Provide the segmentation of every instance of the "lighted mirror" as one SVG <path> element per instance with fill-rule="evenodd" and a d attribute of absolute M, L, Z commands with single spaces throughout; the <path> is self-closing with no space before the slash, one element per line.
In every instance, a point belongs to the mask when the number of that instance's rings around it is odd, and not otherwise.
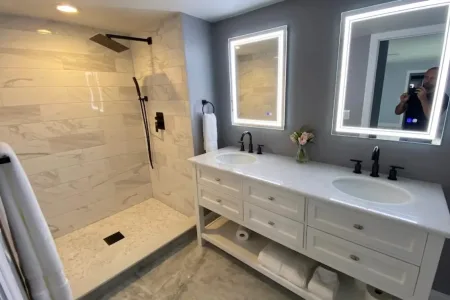
<path fill-rule="evenodd" d="M 448 73 L 450 60 L 449 37 L 449 9 L 450 1 L 430 0 L 428 1 L 398 1 L 343 13 L 341 25 L 341 43 L 338 68 L 333 125 L 333 133 L 346 136 L 432 144 L 440 145 L 447 115 L 449 96 Z"/>
<path fill-rule="evenodd" d="M 283 130 L 285 125 L 285 92 L 286 58 L 287 26 L 281 27 L 229 39 L 230 82 L 231 86 L 231 106 L 232 124 L 236 126 L 258 127 Z"/>

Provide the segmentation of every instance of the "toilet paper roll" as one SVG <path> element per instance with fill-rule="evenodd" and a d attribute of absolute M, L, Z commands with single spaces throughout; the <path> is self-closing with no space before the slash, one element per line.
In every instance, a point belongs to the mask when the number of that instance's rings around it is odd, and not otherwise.
<path fill-rule="evenodd" d="M 389 294 L 384 292 L 379 289 L 369 286 L 367 286 L 365 297 L 365 300 L 393 300 L 393 296 L 392 296 Z"/>
<path fill-rule="evenodd" d="M 236 233 L 236 238 L 240 241 L 247 241 L 249 239 L 251 232 L 248 228 L 241 226 L 240 225 Z"/>

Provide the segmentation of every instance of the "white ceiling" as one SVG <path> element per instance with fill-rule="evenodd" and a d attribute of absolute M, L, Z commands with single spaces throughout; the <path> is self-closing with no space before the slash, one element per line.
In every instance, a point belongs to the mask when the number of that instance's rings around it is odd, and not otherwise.
<path fill-rule="evenodd" d="M 284 0 L 70 0 L 66 1 L 50 0 L 0 0 L 0 12 L 36 17 L 79 24 L 89 26 L 105 29 L 130 33 L 137 30 L 141 30 L 152 21 L 156 18 L 162 18 L 173 12 L 181 12 L 212 22 L 220 20 L 279 2 Z M 61 3 L 69 3 L 75 6 L 79 9 L 79 13 L 75 15 L 62 14 L 55 9 L 56 4 Z"/>

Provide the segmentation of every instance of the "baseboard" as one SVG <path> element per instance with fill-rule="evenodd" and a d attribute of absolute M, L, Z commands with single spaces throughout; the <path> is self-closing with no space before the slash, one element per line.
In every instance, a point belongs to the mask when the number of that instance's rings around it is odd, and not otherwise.
<path fill-rule="evenodd" d="M 437 291 L 433 290 L 430 295 L 430 296 L 429 300 L 450 300 L 450 295 L 446 295 Z"/>

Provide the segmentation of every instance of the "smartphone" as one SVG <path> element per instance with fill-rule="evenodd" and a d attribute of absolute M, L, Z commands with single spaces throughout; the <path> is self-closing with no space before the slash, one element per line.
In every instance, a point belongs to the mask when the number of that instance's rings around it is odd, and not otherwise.
<path fill-rule="evenodd" d="M 417 89 L 414 84 L 410 84 L 408 90 L 408 94 L 409 96 L 413 96 L 417 93 L 416 91 Z"/>

